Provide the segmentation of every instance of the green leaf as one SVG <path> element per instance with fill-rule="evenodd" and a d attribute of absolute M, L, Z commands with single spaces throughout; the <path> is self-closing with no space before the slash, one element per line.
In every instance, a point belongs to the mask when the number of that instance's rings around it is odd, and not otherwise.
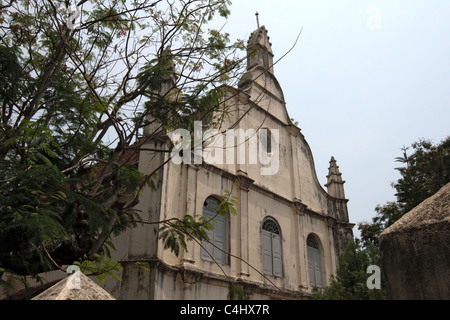
<path fill-rule="evenodd" d="M 40 153 L 38 153 L 37 156 L 39 159 L 43 160 L 46 165 L 51 166 L 52 164 L 52 163 L 47 157 Z"/>
<path fill-rule="evenodd" d="M 63 191 L 57 191 L 57 193 L 53 195 L 52 194 L 52 198 L 56 199 L 57 200 L 64 200 L 68 197 L 67 196 Z"/>
<path fill-rule="evenodd" d="M 137 262 L 135 263 L 137 267 L 146 271 L 150 271 L 151 270 L 149 264 L 146 262 Z"/>

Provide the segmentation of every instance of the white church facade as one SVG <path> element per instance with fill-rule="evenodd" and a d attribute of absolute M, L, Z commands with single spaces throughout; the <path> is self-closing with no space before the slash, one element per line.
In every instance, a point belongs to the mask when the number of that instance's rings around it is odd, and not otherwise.
<path fill-rule="evenodd" d="M 245 161 L 225 161 L 221 163 L 176 163 L 167 160 L 170 153 L 153 153 L 150 149 L 167 148 L 167 140 L 149 141 L 140 153 L 138 165 L 142 172 L 149 173 L 159 167 L 157 191 L 146 189 L 142 194 L 138 205 L 143 221 L 160 221 L 175 218 L 182 219 L 184 215 L 214 217 L 213 229 L 208 233 L 211 242 L 187 241 L 187 251 L 182 248 L 178 256 L 164 248 L 157 231 L 161 225 L 146 224 L 126 232 L 115 239 L 116 257 L 123 262 L 122 281 L 107 281 L 106 288 L 116 299 L 227 299 L 232 285 L 245 291 L 249 299 L 297 299 L 310 295 L 314 287 L 326 287 L 336 270 L 338 256 L 352 237 L 353 226 L 350 222 L 341 174 L 334 158 L 331 158 L 326 191 L 320 184 L 316 174 L 311 150 L 299 128 L 293 124 L 287 112 L 283 92 L 274 74 L 272 49 L 266 29 L 263 25 L 250 35 L 249 44 L 259 48 L 256 54 L 248 54 L 247 70 L 236 89 L 227 86 L 225 100 L 234 107 L 221 129 L 231 128 L 245 132 L 264 130 L 268 136 L 256 134 L 258 153 L 262 147 L 266 161 L 249 161 L 255 154 L 250 137 L 239 144 L 245 152 L 238 156 L 238 150 L 232 154 L 235 160 L 241 155 Z M 227 193 L 236 200 L 236 213 L 218 217 L 215 210 L 223 195 Z M 137 268 L 135 262 L 149 263 L 150 271 Z"/>

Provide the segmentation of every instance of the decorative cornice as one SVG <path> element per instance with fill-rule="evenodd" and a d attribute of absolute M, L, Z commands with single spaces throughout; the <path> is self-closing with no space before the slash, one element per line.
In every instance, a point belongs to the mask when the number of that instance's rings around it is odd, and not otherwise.
<path fill-rule="evenodd" d="M 133 265 L 137 262 L 144 262 L 149 264 L 151 269 L 156 269 L 160 271 L 164 274 L 175 278 L 178 274 L 185 283 L 193 284 L 197 282 L 210 283 L 215 283 L 223 287 L 229 286 L 233 283 L 236 283 L 254 293 L 257 293 L 265 295 L 275 299 L 300 299 L 309 295 L 302 291 L 300 287 L 298 291 L 286 289 L 278 289 L 263 283 L 256 282 L 239 276 L 239 278 L 206 272 L 198 269 L 187 266 L 181 265 L 176 266 L 170 265 L 158 258 L 148 258 L 142 257 L 120 262 L 125 265 L 129 264 Z M 250 276 L 245 274 L 245 277 Z"/>
<path fill-rule="evenodd" d="M 299 199 L 290 200 L 278 194 L 259 185 L 255 183 L 253 179 L 247 177 L 245 172 L 241 171 L 240 170 L 238 174 L 234 174 L 210 164 L 203 163 L 198 167 L 208 170 L 224 177 L 231 180 L 239 183 L 241 188 L 242 189 L 247 191 L 252 190 L 259 193 L 271 198 L 279 202 L 283 203 L 287 206 L 302 209 L 301 215 L 307 214 L 317 218 L 323 220 L 328 216 L 323 213 L 319 213 L 311 210 Z M 337 199 L 329 196 L 329 200 L 336 200 L 342 202 L 346 199 Z"/>
<path fill-rule="evenodd" d="M 238 174 L 236 178 L 239 184 L 240 189 L 241 189 L 248 192 L 251 186 L 254 184 L 255 180 L 252 179 L 248 177 L 247 173 L 240 170 L 238 170 Z"/>
<path fill-rule="evenodd" d="M 329 216 L 328 215 L 326 219 L 327 225 L 333 229 L 334 229 L 337 223 L 337 219 L 333 217 Z"/>
<path fill-rule="evenodd" d="M 328 216 L 322 213 L 320 213 L 307 209 L 306 209 L 304 214 L 306 214 L 310 216 L 315 217 L 317 219 L 324 221 Z"/>
<path fill-rule="evenodd" d="M 295 198 L 294 201 L 293 206 L 294 204 L 295 211 L 298 215 L 303 216 L 305 213 L 307 209 L 307 205 L 301 202 L 301 200 L 297 198 Z"/>
<path fill-rule="evenodd" d="M 240 170 L 235 174 L 220 168 L 211 164 L 203 163 L 198 165 L 188 164 L 189 167 L 197 170 L 204 169 L 217 174 L 225 178 L 238 183 L 241 190 L 248 191 L 252 190 L 284 204 L 289 207 L 293 207 L 296 213 L 302 216 L 306 214 L 321 220 L 325 220 L 328 216 L 327 214 L 313 211 L 309 209 L 307 205 L 303 203 L 300 199 L 296 198 L 292 200 L 286 198 L 278 194 L 255 183 L 255 180 L 248 177 L 246 172 Z M 326 193 L 326 198 L 330 201 L 345 204 L 350 200 L 336 198 Z"/>
<path fill-rule="evenodd" d="M 295 137 L 299 136 L 299 135 L 303 136 L 303 135 L 300 128 L 293 124 L 288 124 L 290 125 L 286 125 L 286 130 L 287 128 L 288 133 Z"/>
<path fill-rule="evenodd" d="M 329 194 L 327 194 L 327 198 L 329 201 L 333 201 L 338 203 L 347 204 L 349 201 L 349 199 L 338 198 L 333 196 Z"/>

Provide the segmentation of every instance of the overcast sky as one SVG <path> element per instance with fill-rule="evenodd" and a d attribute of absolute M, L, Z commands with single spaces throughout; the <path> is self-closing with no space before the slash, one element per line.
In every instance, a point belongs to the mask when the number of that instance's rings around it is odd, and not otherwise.
<path fill-rule="evenodd" d="M 395 158 L 401 156 L 402 145 L 408 146 L 422 137 L 438 143 L 450 134 L 450 1 L 446 0 L 276 0 L 234 0 L 231 9 L 231 15 L 224 29 L 231 34 L 231 38 L 247 40 L 256 27 L 255 11 L 259 13 L 260 25 L 267 27 L 276 61 L 293 46 L 299 32 L 303 28 L 299 41 L 293 51 L 275 66 L 275 74 L 283 89 L 289 115 L 296 120 L 312 150 L 319 182 L 324 186 L 331 156 L 335 157 L 346 182 L 345 188 L 351 222 L 371 221 L 376 205 L 395 200 L 395 191 L 390 184 L 399 178 Z M 354 227 L 355 236 L 360 235 Z"/>

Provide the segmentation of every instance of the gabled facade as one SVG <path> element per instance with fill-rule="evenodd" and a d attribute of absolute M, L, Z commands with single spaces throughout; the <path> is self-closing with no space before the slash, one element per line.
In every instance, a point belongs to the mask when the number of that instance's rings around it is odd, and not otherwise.
<path fill-rule="evenodd" d="M 232 283 L 250 293 L 250 299 L 296 299 L 309 295 L 313 288 L 327 286 L 331 275 L 335 273 L 338 255 L 352 236 L 352 225 L 349 220 L 342 178 L 335 160 L 331 159 L 326 192 L 320 185 L 316 175 L 312 153 L 300 129 L 291 123 L 281 87 L 274 74 L 272 49 L 266 29 L 263 25 L 250 36 L 247 69 L 237 88 L 224 88 L 226 104 L 234 110 L 222 125 L 221 130 L 229 128 L 249 135 L 239 143 L 240 137 L 230 137 L 235 141 L 234 148 L 226 153 L 227 161 L 177 164 L 170 161 L 158 171 L 157 191 L 144 190 L 138 206 L 144 221 L 160 221 L 175 217 L 181 219 L 185 215 L 215 217 L 214 228 L 209 232 L 210 243 L 188 242 L 188 250 L 181 250 L 178 257 L 164 248 L 157 235 L 158 225 L 143 225 L 116 238 L 117 258 L 124 261 L 124 269 L 121 275 L 122 281 L 107 283 L 107 289 L 118 299 L 226 299 Z M 168 148 L 168 139 L 149 141 L 140 153 L 139 170 L 148 174 L 166 162 L 170 154 L 153 152 L 147 150 Z M 236 214 L 218 218 L 214 211 L 220 198 L 228 192 L 237 199 Z M 135 261 L 148 262 L 151 268 L 150 272 L 135 267 Z M 214 141 L 225 144 L 228 139 Z M 269 134 L 259 135 L 260 130 Z"/>

